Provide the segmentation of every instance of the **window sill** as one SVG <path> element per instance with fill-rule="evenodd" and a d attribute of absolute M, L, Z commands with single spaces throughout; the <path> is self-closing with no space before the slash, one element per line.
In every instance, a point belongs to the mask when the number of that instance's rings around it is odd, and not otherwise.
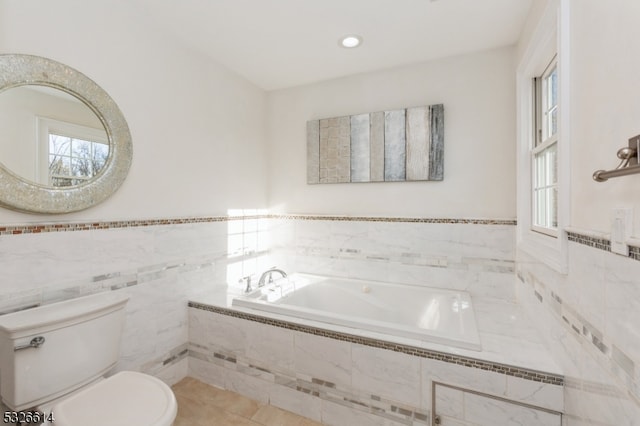
<path fill-rule="evenodd" d="M 517 248 L 534 257 L 552 268 L 558 272 L 564 274 L 568 273 L 567 244 L 567 236 L 566 232 L 559 230 L 557 236 L 553 236 L 536 232 L 529 229 L 518 229 L 518 241 Z"/>

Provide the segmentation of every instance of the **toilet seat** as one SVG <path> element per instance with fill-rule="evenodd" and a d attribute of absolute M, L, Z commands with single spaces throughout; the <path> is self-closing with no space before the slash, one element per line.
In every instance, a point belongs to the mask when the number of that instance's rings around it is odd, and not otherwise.
<path fill-rule="evenodd" d="M 85 389 L 54 405 L 51 411 L 56 426 L 123 426 L 127 425 L 146 426 L 171 426 L 177 414 L 177 403 L 174 395 L 170 388 L 165 383 L 154 377 L 146 374 L 130 371 L 122 371 Z"/>

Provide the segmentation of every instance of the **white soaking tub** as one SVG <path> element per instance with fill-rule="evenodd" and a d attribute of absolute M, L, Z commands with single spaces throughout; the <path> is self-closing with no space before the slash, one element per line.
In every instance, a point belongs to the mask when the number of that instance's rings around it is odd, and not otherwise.
<path fill-rule="evenodd" d="M 273 313 L 376 332 L 466 349 L 481 351 L 481 346 L 470 295 L 465 292 L 417 286 L 300 274 L 293 274 L 233 299 L 232 306 Z"/>

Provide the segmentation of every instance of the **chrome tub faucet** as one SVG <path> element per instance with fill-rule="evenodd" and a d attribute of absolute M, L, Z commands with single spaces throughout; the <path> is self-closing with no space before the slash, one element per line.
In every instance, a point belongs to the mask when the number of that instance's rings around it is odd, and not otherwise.
<path fill-rule="evenodd" d="M 249 275 L 239 279 L 238 283 L 244 283 L 242 282 L 246 281 L 246 287 L 244 291 L 245 293 L 249 293 L 253 291 L 251 284 L 252 277 L 253 276 Z"/>
<path fill-rule="evenodd" d="M 276 267 L 272 267 L 263 273 L 262 274 L 258 282 L 258 287 L 261 287 L 265 285 L 265 281 L 268 276 L 268 281 L 266 282 L 270 284 L 273 283 L 273 278 L 272 274 L 275 272 L 281 274 L 283 278 L 287 277 L 287 273 L 284 271 Z"/>

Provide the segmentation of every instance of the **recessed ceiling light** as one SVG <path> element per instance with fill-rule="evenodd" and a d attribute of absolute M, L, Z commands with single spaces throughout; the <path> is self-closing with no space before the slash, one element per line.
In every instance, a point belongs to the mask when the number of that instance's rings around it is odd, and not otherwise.
<path fill-rule="evenodd" d="M 354 48 L 359 46 L 362 42 L 362 37 L 358 35 L 350 34 L 352 35 L 347 35 L 343 37 L 339 40 L 339 44 L 341 47 L 348 48 Z"/>

